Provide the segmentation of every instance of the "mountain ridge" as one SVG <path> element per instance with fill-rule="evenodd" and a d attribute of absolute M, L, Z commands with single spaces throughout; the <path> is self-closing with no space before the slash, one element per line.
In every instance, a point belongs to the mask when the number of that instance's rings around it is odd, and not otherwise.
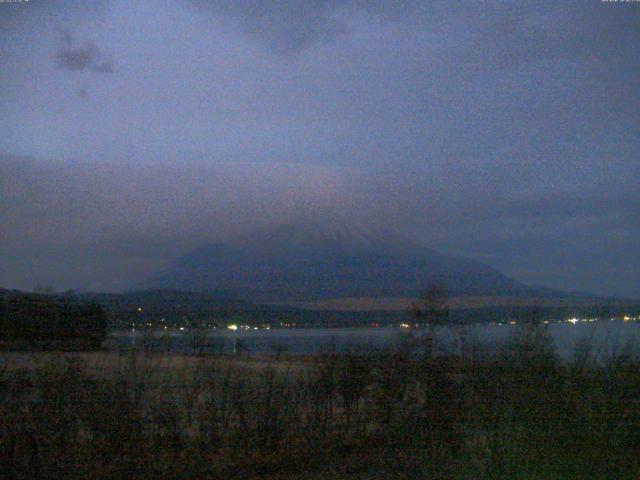
<path fill-rule="evenodd" d="M 476 260 L 442 254 L 396 232 L 379 227 L 332 219 L 327 222 L 306 220 L 250 233 L 230 242 L 219 242 L 203 245 L 174 260 L 163 270 L 137 287 L 199 291 L 222 290 L 239 299 L 258 302 L 307 301 L 351 297 L 414 297 L 431 284 L 443 284 L 452 295 L 467 295 L 562 296 L 563 292 L 543 287 L 531 287 L 512 279 L 493 268 Z"/>

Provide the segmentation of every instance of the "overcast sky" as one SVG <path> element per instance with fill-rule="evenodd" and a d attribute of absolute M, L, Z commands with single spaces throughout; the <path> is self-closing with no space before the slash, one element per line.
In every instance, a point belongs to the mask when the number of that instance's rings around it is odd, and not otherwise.
<path fill-rule="evenodd" d="M 204 243 L 320 211 L 336 212 L 363 222 L 383 222 L 407 232 L 431 248 L 484 261 L 520 281 L 559 288 L 640 298 L 640 3 L 609 3 L 598 0 L 467 2 L 332 0 L 267 1 L 143 0 L 84 1 L 34 0 L 0 4 L 0 285 L 31 290 L 35 285 L 115 291 L 127 288 L 178 255 Z"/>

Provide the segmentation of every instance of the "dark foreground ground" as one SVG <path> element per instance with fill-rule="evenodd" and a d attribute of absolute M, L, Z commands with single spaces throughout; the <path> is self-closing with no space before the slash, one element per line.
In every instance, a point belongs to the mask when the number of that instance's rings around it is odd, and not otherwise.
<path fill-rule="evenodd" d="M 103 353 L 6 353 L 0 355 L 0 471 L 8 478 L 204 478 L 323 479 L 327 478 L 542 479 L 640 479 L 640 363 L 631 352 L 616 352 L 599 365 L 593 362 L 587 345 L 568 363 L 558 361 L 543 327 L 522 327 L 502 350 L 490 356 L 476 354 L 470 346 L 462 356 L 433 356 L 437 342 L 416 348 L 408 343 L 388 351 L 357 351 L 309 356 L 192 356 Z"/>

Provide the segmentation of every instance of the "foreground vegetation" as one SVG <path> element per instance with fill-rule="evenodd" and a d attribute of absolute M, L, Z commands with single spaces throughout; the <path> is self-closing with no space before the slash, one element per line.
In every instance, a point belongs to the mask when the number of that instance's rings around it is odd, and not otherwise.
<path fill-rule="evenodd" d="M 69 296 L 38 295 L 19 292 L 12 292 L 0 296 L 0 348 L 13 350 L 96 350 L 100 348 L 107 334 L 108 317 L 102 307 L 95 303 L 74 303 Z"/>
<path fill-rule="evenodd" d="M 596 364 L 586 344 L 569 364 L 559 362 L 542 325 L 520 327 L 509 343 L 497 353 L 485 354 L 474 348 L 473 342 L 461 335 L 461 355 L 438 352 L 437 335 L 411 338 L 392 350 L 334 353 L 305 357 L 162 356 L 109 353 L 62 354 L 46 353 L 4 353 L 0 361 L 0 470 L 15 478 L 292 478 L 615 479 L 640 479 L 640 363 L 630 352 L 620 352 Z"/>

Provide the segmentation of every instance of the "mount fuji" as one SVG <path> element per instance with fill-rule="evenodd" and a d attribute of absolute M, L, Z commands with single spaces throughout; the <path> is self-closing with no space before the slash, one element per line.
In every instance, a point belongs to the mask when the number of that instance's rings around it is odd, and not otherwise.
<path fill-rule="evenodd" d="M 453 295 L 510 295 L 514 296 L 553 295 L 559 293 L 550 289 L 530 287 L 511 279 L 489 266 L 474 260 L 441 254 L 395 232 L 332 218 L 324 221 L 303 221 L 255 232 L 227 243 L 215 243 L 204 245 L 175 260 L 143 284 L 143 288 L 188 290 L 193 291 L 221 291 L 235 298 L 257 302 L 287 302 L 356 297 L 414 297 L 431 284 L 442 284 Z"/>

